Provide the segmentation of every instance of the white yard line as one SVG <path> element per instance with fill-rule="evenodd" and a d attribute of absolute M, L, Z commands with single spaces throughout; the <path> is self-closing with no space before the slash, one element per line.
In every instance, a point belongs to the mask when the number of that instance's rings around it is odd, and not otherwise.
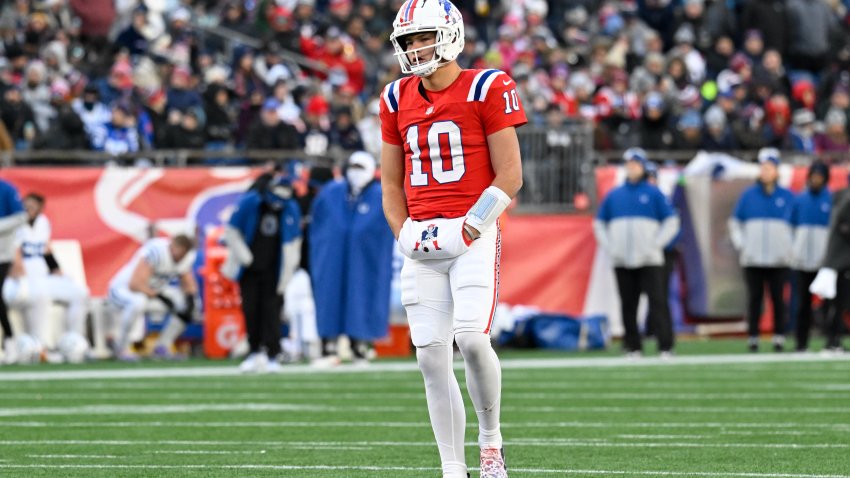
<path fill-rule="evenodd" d="M 427 421 L 406 422 L 402 421 L 257 421 L 97 421 L 56 422 L 40 421 L 0 421 L 0 429 L 5 428 L 224 428 L 237 427 L 260 428 L 431 428 Z M 699 429 L 704 428 L 719 429 L 720 433 L 737 434 L 779 433 L 767 430 L 778 430 L 784 434 L 791 434 L 802 429 L 841 432 L 850 432 L 850 423 L 808 423 L 786 422 L 758 423 L 736 422 L 701 422 L 697 421 L 679 422 L 630 422 L 626 421 L 594 422 L 570 421 L 572 422 L 503 422 L 501 428 L 530 429 L 593 428 L 617 429 Z M 477 429 L 478 425 L 470 422 L 466 427 Z M 735 432 L 727 429 L 752 430 L 748 432 Z"/>
<path fill-rule="evenodd" d="M 503 400 L 548 400 L 559 399 L 592 400 L 596 401 L 604 399 L 609 400 L 678 401 L 711 400 L 761 400 L 765 399 L 802 400 L 835 400 L 850 401 L 850 393 L 842 391 L 830 393 L 783 393 L 768 391 L 757 393 L 750 392 L 738 393 L 673 393 L 669 394 L 652 392 L 643 393 L 627 392 L 578 392 L 567 390 L 560 390 L 548 392 L 526 393 L 503 390 Z M 43 392 L 39 391 L 10 393 L 0 392 L 0 401 L 41 400 L 69 400 L 90 402 L 95 400 L 114 401 L 124 401 L 143 398 L 152 400 L 175 401 L 197 400 L 198 392 L 175 393 L 171 392 L 163 393 L 154 389 L 129 391 L 116 393 L 88 392 Z M 373 389 L 360 392 L 344 392 L 290 393 L 284 389 L 277 392 L 260 393 L 228 392 L 203 392 L 204 400 L 240 401 L 253 400 L 285 400 L 304 399 L 314 403 L 320 400 L 333 400 L 344 401 L 368 398 L 372 399 L 376 393 Z M 389 402 L 406 401 L 424 402 L 424 391 L 404 393 L 390 393 L 380 392 L 381 398 Z"/>
<path fill-rule="evenodd" d="M 37 458 L 60 459 L 101 459 L 99 458 L 111 459 L 120 458 L 115 455 L 95 455 L 87 454 L 89 455 L 67 454 L 27 454 L 26 457 L 31 458 Z"/>
<path fill-rule="evenodd" d="M 0 469 L 82 469 L 101 470 L 105 469 L 126 470 L 198 470 L 262 470 L 285 471 L 353 471 L 418 473 L 423 472 L 435 472 L 439 469 L 435 467 L 369 466 L 344 466 L 322 465 L 307 466 L 289 465 L 256 465 L 252 464 L 236 465 L 183 464 L 179 465 L 133 465 L 87 464 L 0 464 Z M 703 471 L 696 472 L 654 471 L 602 470 L 570 469 L 517 468 L 511 468 L 512 472 L 527 474 L 560 475 L 623 476 L 708 477 L 713 478 L 729 477 L 738 478 L 850 478 L 850 475 L 744 472 Z M 477 472 L 476 468 L 469 469 Z"/>
<path fill-rule="evenodd" d="M 850 354 L 834 356 L 782 354 L 763 354 L 755 355 L 735 354 L 734 355 L 680 356 L 667 361 L 654 357 L 650 357 L 638 360 L 631 360 L 621 357 L 594 358 L 520 359 L 504 359 L 501 363 L 503 369 L 508 370 L 630 367 L 674 367 L 686 365 L 750 364 L 810 362 L 850 362 Z M 202 366 L 198 367 L 183 367 L 95 370 L 60 370 L 19 372 L 15 371 L 0 371 L 0 381 L 67 380 L 79 380 L 121 378 L 156 378 L 234 376 L 240 374 L 236 366 Z M 279 375 L 295 374 L 356 373 L 414 372 L 419 370 L 414 361 L 408 362 L 380 363 L 371 364 L 367 367 L 344 365 L 330 369 L 320 369 L 301 364 L 284 366 Z M 463 369 L 463 362 L 455 362 L 455 368 Z"/>
<path fill-rule="evenodd" d="M 850 444 L 842 443 L 814 443 L 810 444 L 792 443 L 730 443 L 660 442 L 613 442 L 603 439 L 572 439 L 526 438 L 527 439 L 505 440 L 505 446 L 518 447 L 585 447 L 620 448 L 682 448 L 761 449 L 850 449 Z M 268 441 L 253 443 L 260 446 L 287 448 L 296 447 L 302 449 L 323 449 L 327 447 L 434 447 L 433 442 L 405 442 L 377 441 L 337 442 Z M 173 444 L 177 445 L 234 446 L 247 445 L 251 442 L 217 442 L 203 441 L 199 442 L 185 441 L 127 441 L 113 440 L 103 441 L 46 440 L 42 441 L 8 441 L 0 442 L 7 445 L 22 444 L 48 444 L 79 445 L 83 444 L 101 446 L 106 445 L 125 446 L 132 445 Z M 475 445 L 472 441 L 467 445 Z"/>
<path fill-rule="evenodd" d="M 321 405 L 281 403 L 236 403 L 214 404 L 138 404 L 127 403 L 116 405 L 97 404 L 80 406 L 10 407 L 0 409 L 0 417 L 50 416 L 105 415 L 150 415 L 213 412 L 270 412 L 293 411 L 303 414 L 312 413 L 336 413 L 353 414 L 388 413 L 393 412 L 408 413 L 412 407 L 397 406 Z M 583 412 L 606 413 L 633 413 L 637 412 L 660 413 L 721 414 L 788 414 L 788 407 L 709 407 L 615 406 L 510 406 L 502 406 L 502 411 L 519 411 L 527 413 L 556 413 Z M 796 413 L 820 414 L 847 413 L 847 407 L 793 407 Z"/>
<path fill-rule="evenodd" d="M 409 412 L 410 407 L 389 406 L 385 407 L 375 406 L 339 406 L 275 403 L 233 403 L 231 404 L 154 404 L 92 405 L 57 407 L 31 407 L 21 408 L 7 407 L 0 410 L 0 417 L 35 416 L 92 415 L 149 415 L 209 412 L 265 412 L 294 411 L 303 413 L 312 412 L 321 413 L 338 412 L 350 414 L 354 412 L 372 413 L 381 412 Z"/>

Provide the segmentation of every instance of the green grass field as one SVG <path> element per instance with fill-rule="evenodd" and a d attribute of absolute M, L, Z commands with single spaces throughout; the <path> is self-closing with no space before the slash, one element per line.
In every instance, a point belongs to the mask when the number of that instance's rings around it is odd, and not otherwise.
<path fill-rule="evenodd" d="M 0 371 L 0 477 L 399 477 L 439 477 L 439 460 L 427 416 L 421 378 L 412 361 L 381 361 L 366 369 L 318 372 L 305 366 L 290 366 L 282 375 L 234 375 L 235 362 L 192 362 L 127 366 L 110 363 L 75 366 L 3 367 Z M 744 354 L 742 340 L 682 343 L 673 362 L 661 362 L 651 357 L 629 363 L 612 352 L 573 354 L 511 352 L 503 354 L 503 433 L 511 477 L 701 477 L 850 478 L 850 356 Z M 467 458 L 473 477 L 477 477 L 477 425 L 467 397 Z"/>

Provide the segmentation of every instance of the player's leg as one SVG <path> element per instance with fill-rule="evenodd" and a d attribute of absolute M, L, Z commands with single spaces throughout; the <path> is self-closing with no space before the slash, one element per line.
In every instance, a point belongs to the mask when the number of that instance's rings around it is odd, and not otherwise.
<path fill-rule="evenodd" d="M 499 231 L 494 227 L 473 243 L 469 251 L 455 260 L 450 271 L 451 286 L 454 305 L 453 315 L 455 339 L 464 359 L 468 391 L 473 403 L 479 423 L 479 445 L 481 449 L 481 477 L 501 477 L 506 475 L 502 451 L 502 439 L 500 427 L 501 373 L 499 360 L 492 347 L 489 334 L 498 298 L 500 247 Z"/>
<path fill-rule="evenodd" d="M 65 322 L 63 325 L 65 331 L 72 332 L 85 336 L 88 293 L 84 288 L 76 284 L 73 280 L 66 276 L 60 275 L 50 275 L 47 279 L 48 292 L 52 301 L 57 302 L 66 307 L 65 314 Z"/>
<path fill-rule="evenodd" d="M 451 315 L 452 311 L 451 294 L 448 278 L 444 271 L 435 269 L 441 261 L 435 261 L 431 264 L 405 259 L 401 274 L 401 301 L 406 310 L 411 330 L 412 341 L 416 348 L 418 365 L 423 375 L 430 418 L 441 459 L 443 478 L 466 478 L 467 472 L 464 454 L 465 414 L 460 388 L 453 370 L 453 352 L 451 332 Z"/>
<path fill-rule="evenodd" d="M 190 322 L 190 317 L 182 312 L 185 312 L 187 308 L 186 296 L 179 287 L 172 286 L 168 286 L 161 292 L 171 300 L 174 305 L 175 313 L 169 313 L 166 323 L 161 330 L 154 349 L 154 356 L 156 357 L 169 359 L 178 358 L 172 351 L 175 341 L 185 330 Z"/>
<path fill-rule="evenodd" d="M 48 344 L 49 320 L 48 314 L 51 303 L 51 299 L 48 292 L 46 278 L 42 277 L 33 277 L 25 276 L 20 280 L 28 282 L 29 294 L 24 307 L 24 312 L 25 326 L 27 333 L 37 340 L 43 351 Z"/>
<path fill-rule="evenodd" d="M 120 314 L 118 328 L 118 334 L 114 346 L 116 355 L 119 360 L 124 360 L 131 361 L 139 359 L 129 348 L 129 338 L 131 332 L 143 318 L 148 299 L 146 295 L 141 293 L 131 291 L 128 287 L 113 287 L 110 291 L 110 300 L 120 308 Z"/>

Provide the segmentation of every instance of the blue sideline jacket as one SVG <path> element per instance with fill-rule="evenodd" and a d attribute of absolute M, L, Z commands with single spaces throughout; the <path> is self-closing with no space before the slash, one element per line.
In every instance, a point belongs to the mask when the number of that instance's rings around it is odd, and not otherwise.
<path fill-rule="evenodd" d="M 744 267 L 786 267 L 790 265 L 792 238 L 792 231 L 789 219 L 791 207 L 794 201 L 794 197 L 790 190 L 777 186 L 769 196 L 761 184 L 757 183 L 743 192 L 728 223 L 730 238 L 734 247 L 739 253 L 740 265 Z"/>
<path fill-rule="evenodd" d="M 812 272 L 818 271 L 826 251 L 829 224 L 832 207 L 832 194 L 824 188 L 816 194 L 808 189 L 800 193 L 795 199 L 790 212 L 790 222 L 793 229 L 792 257 L 791 266 L 797 270 Z"/>
<path fill-rule="evenodd" d="M 668 200 L 658 188 L 644 181 L 636 183 L 627 183 L 612 190 L 602 202 L 594 222 L 594 231 L 597 242 L 609 255 L 615 267 L 636 268 L 647 266 L 661 266 L 664 262 L 663 250 L 677 235 L 680 225 L 679 217 L 675 214 Z"/>
<path fill-rule="evenodd" d="M 381 184 L 377 181 L 370 182 L 357 197 L 352 197 L 348 182 L 336 181 L 326 185 L 316 197 L 312 207 L 312 221 L 309 227 L 310 271 L 315 301 L 317 328 L 321 338 L 331 338 L 343 334 L 358 340 L 377 340 L 387 335 L 390 311 L 393 255 L 395 240 L 383 213 Z"/>

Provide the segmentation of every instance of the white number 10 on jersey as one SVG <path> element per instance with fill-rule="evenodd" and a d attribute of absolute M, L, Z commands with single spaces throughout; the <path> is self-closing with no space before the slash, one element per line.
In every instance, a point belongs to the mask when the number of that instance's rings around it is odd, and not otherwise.
<path fill-rule="evenodd" d="M 452 121 L 440 121 L 432 124 L 428 130 L 427 136 L 431 165 L 431 174 L 438 184 L 457 182 L 462 178 L 465 172 L 465 166 L 460 128 Z M 427 186 L 429 182 L 428 174 L 423 171 L 422 165 L 421 150 L 419 144 L 419 125 L 413 125 L 407 131 L 406 140 L 411 150 L 411 169 L 410 182 L 411 186 Z M 441 135 L 447 135 L 450 155 L 452 165 L 450 170 L 444 169 L 444 163 L 440 143 Z"/>

